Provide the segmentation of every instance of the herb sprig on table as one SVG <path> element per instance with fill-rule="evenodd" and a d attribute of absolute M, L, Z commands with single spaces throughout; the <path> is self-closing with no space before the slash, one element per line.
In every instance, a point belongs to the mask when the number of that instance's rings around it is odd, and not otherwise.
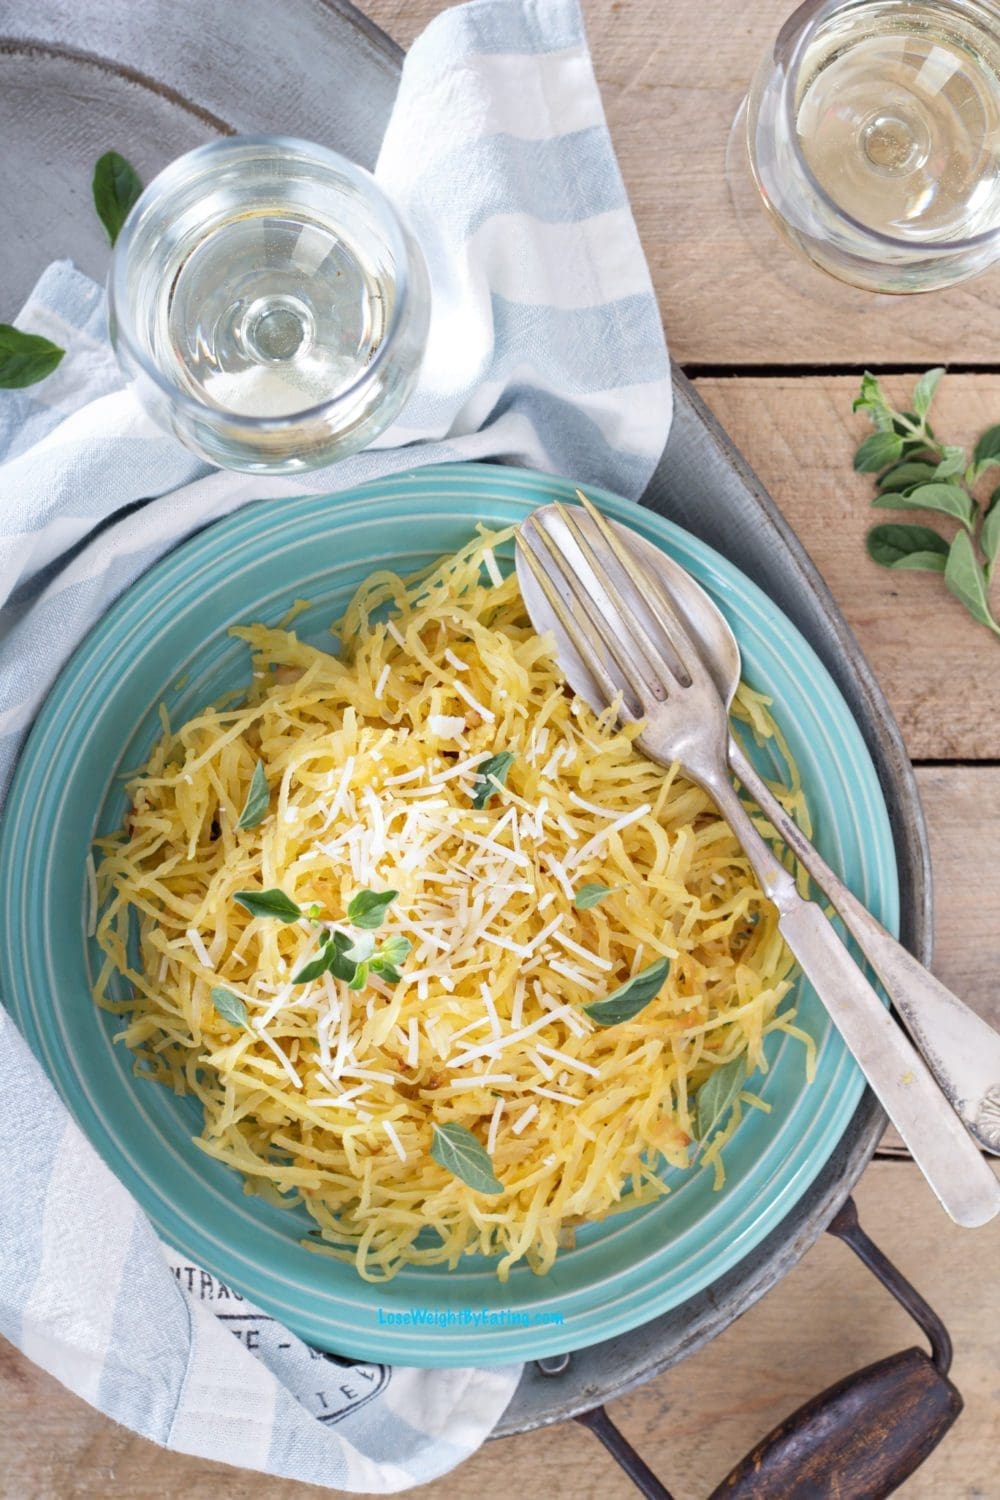
<path fill-rule="evenodd" d="M 57 368 L 65 353 L 64 349 L 48 339 L 0 322 L 0 389 L 21 389 L 43 380 Z M 96 164 L 92 184 L 95 207 L 113 246 L 128 213 L 142 191 L 142 182 L 130 163 L 118 153 L 113 151 L 103 154 Z"/>
<path fill-rule="evenodd" d="M 877 474 L 877 493 L 872 502 L 875 508 L 904 511 L 929 511 L 958 523 L 951 537 L 933 525 L 895 522 L 874 526 L 867 535 L 867 550 L 874 561 L 885 568 L 942 573 L 946 587 L 978 622 L 1000 636 L 1000 625 L 990 608 L 989 594 L 1000 551 L 1000 484 L 981 500 L 975 493 L 985 474 L 1000 466 L 1000 424 L 986 428 L 977 441 L 970 460 L 965 448 L 940 442 L 927 417 L 944 370 L 936 367 L 919 378 L 912 394 L 912 410 L 898 411 L 889 403 L 877 379 L 866 371 L 853 409 L 867 414 L 875 429 L 859 446 L 853 459 L 856 471 Z"/>

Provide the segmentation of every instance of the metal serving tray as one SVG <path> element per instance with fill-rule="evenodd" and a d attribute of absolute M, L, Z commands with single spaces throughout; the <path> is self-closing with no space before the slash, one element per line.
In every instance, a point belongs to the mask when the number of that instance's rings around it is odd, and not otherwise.
<path fill-rule="evenodd" d="M 0 317 L 10 319 L 47 261 L 65 255 L 94 276 L 104 277 L 108 251 L 89 201 L 92 164 L 109 147 L 126 152 L 146 180 L 175 155 L 223 132 L 274 130 L 327 142 L 367 166 L 373 163 L 397 85 L 402 51 L 353 7 L 338 0 L 271 0 L 152 0 L 126 5 L 109 0 L 7 0 L 0 25 L 0 174 L 5 204 L 25 206 L 6 219 Z M 827 664 L 857 719 L 878 769 L 894 829 L 900 881 L 903 941 L 924 961 L 929 960 L 931 891 L 926 833 L 912 773 L 889 707 L 825 585 L 785 520 L 679 369 L 674 370 L 675 416 L 666 452 L 643 500 L 729 556 L 790 616 Z M 531 1365 L 497 1433 L 523 1431 L 579 1413 L 646 1380 L 711 1339 L 782 1277 L 828 1225 L 871 1158 L 885 1119 L 868 1092 L 830 1162 L 787 1218 L 748 1258 L 701 1295 L 637 1330 L 575 1354 L 556 1378 Z"/>

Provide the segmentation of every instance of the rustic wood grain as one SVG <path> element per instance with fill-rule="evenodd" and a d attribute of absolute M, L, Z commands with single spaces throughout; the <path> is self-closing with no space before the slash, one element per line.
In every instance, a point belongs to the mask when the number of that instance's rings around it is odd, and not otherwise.
<path fill-rule="evenodd" d="M 721 171 L 729 124 L 759 56 L 789 6 L 749 0 L 737 7 L 682 0 L 583 0 L 595 68 L 675 358 L 702 366 L 934 363 L 1000 364 L 1000 275 L 926 298 L 868 299 L 798 274 L 790 253 L 780 248 L 763 264 L 739 228 Z M 1000 753 L 1000 708 L 991 689 L 1000 647 L 945 597 L 938 578 L 883 573 L 863 556 L 870 485 L 850 472 L 850 455 L 863 427 L 850 413 L 853 378 L 701 379 L 699 389 L 771 490 L 829 582 L 888 694 L 915 759 L 995 761 Z M 767 1298 L 693 1359 L 612 1405 L 612 1416 L 681 1500 L 699 1500 L 764 1433 L 807 1397 L 850 1371 L 914 1342 L 913 1326 L 841 1245 L 823 1240 Z M 997 1226 L 970 1235 L 947 1224 L 909 1161 L 874 1162 L 857 1191 L 864 1225 L 945 1317 L 956 1343 L 955 1380 L 967 1403 L 956 1429 L 900 1493 L 908 1500 L 992 1500 L 998 1492 L 1000 1377 L 995 1350 L 1000 1311 Z M 172 1493 L 190 1500 L 318 1500 L 329 1491 L 260 1477 L 162 1451 L 105 1420 L 0 1341 L 0 1496 L 8 1500 L 146 1500 Z M 1000 766 L 931 766 L 917 773 L 930 829 L 936 884 L 936 972 L 982 1013 L 1000 1020 L 1000 873 Z M 635 1492 L 588 1434 L 566 1425 L 488 1445 L 456 1473 L 421 1491 L 428 1500 L 473 1500 L 492 1492 L 586 1500 L 628 1500 Z M 1000 377 L 951 376 L 939 395 L 939 429 L 960 442 L 1000 415 Z M 442 0 L 363 0 L 366 12 L 405 46 L 443 6 Z"/>
<path fill-rule="evenodd" d="M 1000 270 L 948 291 L 919 297 L 878 298 L 845 289 L 818 273 L 797 274 L 793 253 L 766 231 L 760 247 L 744 235 L 732 206 L 724 173 L 724 156 L 731 122 L 759 59 L 793 4 L 748 0 L 738 5 L 675 0 L 583 0 L 588 37 L 612 135 L 661 304 L 672 352 L 678 360 L 730 365 L 746 363 L 972 362 L 995 366 L 1000 348 Z M 404 46 L 445 6 L 441 0 L 366 0 L 364 10 Z"/>
<path fill-rule="evenodd" d="M 696 1357 L 611 1405 L 611 1415 L 680 1500 L 700 1500 L 759 1438 L 801 1402 L 851 1371 L 918 1342 L 915 1328 L 844 1246 L 824 1238 L 772 1293 Z M 863 1225 L 944 1316 L 957 1348 L 953 1375 L 967 1408 L 941 1447 L 898 1493 L 912 1500 L 994 1500 L 1000 1440 L 1000 1373 L 995 1354 L 995 1332 L 1000 1320 L 1000 1283 L 985 1270 L 997 1262 L 997 1228 L 970 1233 L 947 1224 L 910 1162 L 874 1162 L 857 1192 Z M 328 1490 L 274 1480 L 160 1450 L 100 1416 L 7 1346 L 0 1346 L 0 1392 L 5 1418 L 0 1430 L 0 1496 L 7 1500 L 155 1500 L 163 1494 L 198 1500 L 321 1500 Z M 488 1445 L 457 1471 L 418 1492 L 428 1500 L 474 1500 L 493 1493 L 572 1500 L 628 1500 L 636 1493 L 590 1436 L 570 1423 Z"/>

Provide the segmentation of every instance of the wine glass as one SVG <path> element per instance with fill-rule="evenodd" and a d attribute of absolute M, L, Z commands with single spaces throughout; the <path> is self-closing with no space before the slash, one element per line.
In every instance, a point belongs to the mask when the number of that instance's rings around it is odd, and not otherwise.
<path fill-rule="evenodd" d="M 397 415 L 416 382 L 428 327 L 431 294 L 422 253 L 402 219 L 367 172 L 326 148 L 289 137 L 235 136 L 194 150 L 173 162 L 146 188 L 129 215 L 115 246 L 109 278 L 109 325 L 116 356 L 149 414 L 195 452 L 223 467 L 253 472 L 288 473 L 326 465 L 371 443 Z"/>
<path fill-rule="evenodd" d="M 753 195 L 785 238 L 814 264 L 844 282 L 875 292 L 912 293 L 944 287 L 977 275 L 1000 257 L 1000 10 L 989 0 L 808 0 L 785 23 L 763 61 L 737 117 L 728 152 L 730 182 L 739 207 L 743 184 L 753 182 Z"/>

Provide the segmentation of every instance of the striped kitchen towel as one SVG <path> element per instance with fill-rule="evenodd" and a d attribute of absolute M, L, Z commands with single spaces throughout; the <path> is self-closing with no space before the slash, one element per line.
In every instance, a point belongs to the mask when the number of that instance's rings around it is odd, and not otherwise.
<path fill-rule="evenodd" d="M 273 479 L 210 470 L 149 422 L 123 385 L 106 341 L 103 293 L 66 263 L 47 270 L 17 322 L 66 348 L 58 370 L 40 385 L 0 396 L 0 798 L 34 714 L 68 654 L 117 596 L 150 564 L 195 529 L 256 498 L 337 489 L 426 462 L 489 458 L 561 472 L 638 498 L 662 453 L 670 420 L 669 366 L 649 276 L 612 151 L 575 0 L 480 0 L 442 13 L 412 47 L 376 171 L 422 241 L 431 273 L 433 310 L 427 355 L 415 397 L 377 447 L 305 478 Z M 387 1493 L 428 1480 L 456 1465 L 486 1438 L 514 1394 L 519 1368 L 416 1370 L 359 1364 L 316 1355 L 205 1271 L 160 1246 L 143 1214 L 86 1143 L 11 1023 L 0 1011 L 0 1116 L 5 1144 L 0 1199 L 0 1331 L 78 1394 L 135 1431 L 177 1450 L 345 1490 Z"/>

